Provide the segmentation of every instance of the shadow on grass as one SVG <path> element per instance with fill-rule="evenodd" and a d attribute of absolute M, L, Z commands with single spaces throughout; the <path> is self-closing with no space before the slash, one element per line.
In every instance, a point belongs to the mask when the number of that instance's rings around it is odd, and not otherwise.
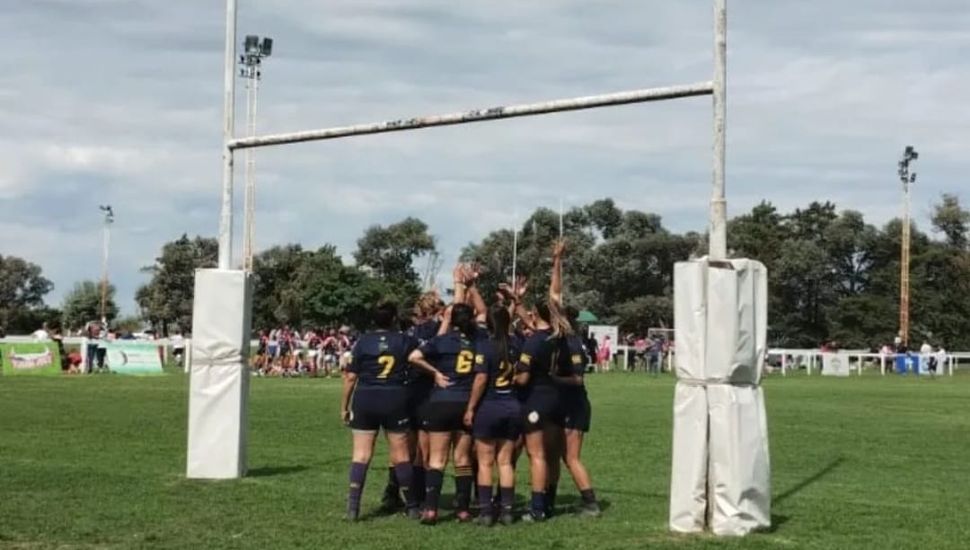
<path fill-rule="evenodd" d="M 783 525 L 789 521 L 789 516 L 772 514 L 771 517 L 771 526 L 767 529 L 759 532 L 770 534 L 772 534 L 778 531 Z"/>
<path fill-rule="evenodd" d="M 578 495 L 561 495 L 557 497 L 556 506 L 556 510 L 557 514 L 570 514 L 577 513 L 581 510 L 582 500 Z M 601 511 L 605 512 L 612 507 L 612 502 L 605 499 L 598 499 L 598 503 L 600 507 Z"/>
<path fill-rule="evenodd" d="M 309 469 L 307 466 L 298 465 L 294 466 L 279 466 L 275 467 L 271 466 L 267 467 L 262 467 L 248 470 L 246 477 L 253 477 L 257 478 L 262 477 L 268 477 L 288 475 L 304 472 Z"/>
<path fill-rule="evenodd" d="M 826 476 L 839 467 L 845 462 L 845 457 L 838 457 L 825 466 L 817 472 L 786 491 L 778 495 L 773 498 L 773 503 L 778 504 L 797 494 L 809 486 L 819 481 Z"/>

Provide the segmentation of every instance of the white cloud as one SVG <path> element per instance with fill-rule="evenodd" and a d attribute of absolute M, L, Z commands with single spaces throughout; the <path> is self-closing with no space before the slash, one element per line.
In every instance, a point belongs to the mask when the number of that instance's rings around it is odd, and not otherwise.
<path fill-rule="evenodd" d="M 0 198 L 4 207 L 0 252 L 21 254 L 46 267 L 62 290 L 79 278 L 97 276 L 90 257 L 99 242 L 97 204 L 111 202 L 119 213 L 113 265 L 127 312 L 143 266 L 165 242 L 183 233 L 215 235 L 219 203 L 223 18 L 221 2 L 151 2 L 147 0 L 38 0 L 0 4 L 0 27 L 9 49 L 19 52 L 0 75 Z M 373 0 L 282 0 L 275 2 L 240 1 L 240 31 L 276 37 L 275 53 L 265 64 L 260 107 L 260 131 L 287 131 L 708 79 L 711 71 L 711 14 L 708 2 L 468 2 Z M 880 224 L 899 211 L 894 159 L 908 142 L 921 149 L 914 205 L 927 205 L 944 190 L 966 192 L 970 115 L 964 98 L 970 79 L 966 57 L 970 11 L 963 0 L 823 2 L 734 2 L 730 8 L 728 208 L 736 215 L 765 198 L 787 208 L 830 198 Z M 416 215 L 429 222 L 450 262 L 462 245 L 541 206 L 576 205 L 610 195 L 623 207 L 655 210 L 674 230 L 705 229 L 710 179 L 710 99 L 695 99 L 263 150 L 258 151 L 257 243 L 298 241 L 312 247 L 331 242 L 348 255 L 365 227 Z M 241 157 L 236 188 L 242 189 Z M 237 92 L 241 118 L 243 88 Z"/>

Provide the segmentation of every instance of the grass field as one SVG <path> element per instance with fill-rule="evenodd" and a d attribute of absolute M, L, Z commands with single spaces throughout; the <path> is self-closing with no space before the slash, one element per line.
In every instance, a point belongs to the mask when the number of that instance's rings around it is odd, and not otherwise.
<path fill-rule="evenodd" d="M 666 530 L 670 460 L 672 379 L 619 373 L 589 377 L 595 420 L 585 456 L 606 511 L 601 519 L 585 520 L 564 513 L 544 525 L 486 529 L 447 522 L 431 529 L 397 517 L 371 517 L 358 524 L 342 523 L 350 437 L 338 420 L 338 380 L 255 379 L 251 392 L 250 476 L 236 482 L 197 482 L 184 479 L 187 378 L 179 374 L 149 378 L 110 376 L 45 378 L 0 378 L 0 547 L 7 548 L 597 548 L 967 548 L 970 543 L 970 377 L 915 380 L 873 376 L 845 379 L 796 376 L 766 380 L 774 490 L 773 530 L 741 539 L 672 535 Z M 384 445 L 380 446 L 365 492 L 364 513 L 375 510 L 386 475 Z M 571 480 L 562 480 L 560 505 L 576 503 Z"/>

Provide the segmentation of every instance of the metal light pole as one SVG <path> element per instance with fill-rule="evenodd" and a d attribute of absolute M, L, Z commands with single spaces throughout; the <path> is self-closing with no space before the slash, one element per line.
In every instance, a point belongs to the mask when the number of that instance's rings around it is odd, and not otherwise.
<path fill-rule="evenodd" d="M 108 264 L 110 237 L 110 227 L 114 220 L 114 214 L 111 205 L 100 205 L 99 208 L 103 213 L 104 217 L 103 222 L 103 243 L 102 266 L 100 313 L 101 322 L 105 329 L 107 324 L 106 313 L 107 292 L 108 282 Z"/>
<path fill-rule="evenodd" d="M 260 38 L 254 35 L 247 35 L 244 42 L 244 54 L 239 56 L 240 70 L 240 76 L 246 79 L 247 101 L 247 137 L 256 137 L 256 120 L 259 82 L 261 78 L 261 63 L 263 58 L 271 55 L 273 42 L 272 38 Z M 245 177 L 246 183 L 244 201 L 243 269 L 247 271 L 253 270 L 254 241 L 255 189 L 255 153 L 254 149 L 247 149 L 246 154 Z"/>
<path fill-rule="evenodd" d="M 224 56 L 223 141 L 223 168 L 218 245 L 218 268 L 224 270 L 231 269 L 233 237 L 233 177 L 234 155 L 229 143 L 235 139 L 234 124 L 235 81 L 234 74 L 235 47 L 237 18 L 237 0 L 226 0 L 226 31 Z"/>
<path fill-rule="evenodd" d="M 898 164 L 898 174 L 903 187 L 904 194 L 901 245 L 900 305 L 899 335 L 902 344 L 908 348 L 909 342 L 909 309 L 910 287 L 910 211 L 911 207 L 910 190 L 911 185 L 916 179 L 916 172 L 910 173 L 910 163 L 918 159 L 918 154 L 912 146 L 906 146 L 903 157 Z"/>

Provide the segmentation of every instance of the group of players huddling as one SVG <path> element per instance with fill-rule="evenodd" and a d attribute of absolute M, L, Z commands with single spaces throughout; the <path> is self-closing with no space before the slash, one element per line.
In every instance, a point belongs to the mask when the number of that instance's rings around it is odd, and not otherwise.
<path fill-rule="evenodd" d="M 353 350 L 351 363 L 345 373 L 340 416 L 354 433 L 347 516 L 352 522 L 359 518 L 362 493 L 378 430 L 383 429 L 388 443 L 391 466 L 383 506 L 403 505 L 408 517 L 429 525 L 437 523 L 444 472 L 450 458 L 454 457 L 456 520 L 472 522 L 472 493 L 477 488 L 478 522 L 485 526 L 514 523 L 515 464 L 523 447 L 529 458 L 532 497 L 522 521 L 541 522 L 554 512 L 561 462 L 565 463 L 582 497 L 581 515 L 598 516 L 601 511 L 581 456 L 584 434 L 589 430 L 591 411 L 583 381 L 587 360 L 576 326 L 577 310 L 563 306 L 561 264 L 565 246 L 561 240 L 554 246 L 552 275 L 548 298 L 527 309 L 522 302 L 526 284 L 524 279 L 501 285 L 495 304 L 488 308 L 476 285 L 478 274 L 474 266 L 460 265 L 454 271 L 454 302 L 447 307 L 432 293 L 422 296 L 415 308 L 414 326 L 405 333 L 398 330 L 396 304 L 379 304 L 374 315 L 375 330 L 362 335 Z M 497 470 L 498 494 L 493 493 L 493 473 Z"/>

